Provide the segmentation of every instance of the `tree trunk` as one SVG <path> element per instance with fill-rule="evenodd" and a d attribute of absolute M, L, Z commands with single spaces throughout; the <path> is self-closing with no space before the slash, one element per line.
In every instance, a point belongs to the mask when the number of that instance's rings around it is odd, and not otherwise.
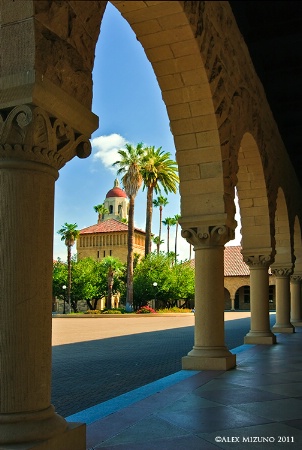
<path fill-rule="evenodd" d="M 177 245 L 178 229 L 178 222 L 176 223 L 176 227 L 175 242 L 175 265 L 177 261 Z"/>
<path fill-rule="evenodd" d="M 68 275 L 67 292 L 67 301 L 69 309 L 69 312 L 71 312 L 71 245 L 68 245 L 67 248 L 67 255 L 68 271 Z"/>
<path fill-rule="evenodd" d="M 161 235 L 162 229 L 162 216 L 163 208 L 161 204 L 159 208 L 160 216 L 159 232 L 159 239 L 158 254 L 160 250 L 160 248 Z"/>
<path fill-rule="evenodd" d="M 107 309 L 112 309 L 112 297 L 113 285 L 114 275 L 114 271 L 110 268 L 108 272 L 107 285 L 108 290 L 107 297 Z"/>
<path fill-rule="evenodd" d="M 148 187 L 147 192 L 147 196 L 146 217 L 146 225 L 145 230 L 146 234 L 145 245 L 145 256 L 151 252 L 151 228 L 152 224 L 153 206 L 153 187 Z"/>
<path fill-rule="evenodd" d="M 129 200 L 129 205 L 128 228 L 128 244 L 127 267 L 127 283 L 126 306 L 126 311 L 128 312 L 133 311 L 133 252 L 134 230 L 134 207 L 135 197 L 130 195 Z"/>

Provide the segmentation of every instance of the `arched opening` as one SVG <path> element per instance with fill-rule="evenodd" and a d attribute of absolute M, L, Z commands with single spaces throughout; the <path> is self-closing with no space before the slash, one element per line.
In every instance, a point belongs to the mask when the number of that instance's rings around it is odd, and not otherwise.
<path fill-rule="evenodd" d="M 241 219 L 242 249 L 243 253 L 249 250 L 262 249 L 271 249 L 272 244 L 270 218 L 268 197 L 263 167 L 258 147 L 256 141 L 250 133 L 246 133 L 242 139 L 238 155 L 238 161 L 237 188 L 240 210 Z"/>
<path fill-rule="evenodd" d="M 291 238 L 288 210 L 284 193 L 282 189 L 283 188 L 279 188 L 276 202 L 275 223 L 275 241 L 276 251 L 274 267 L 291 267 L 294 262 L 293 247 L 292 236 Z"/>

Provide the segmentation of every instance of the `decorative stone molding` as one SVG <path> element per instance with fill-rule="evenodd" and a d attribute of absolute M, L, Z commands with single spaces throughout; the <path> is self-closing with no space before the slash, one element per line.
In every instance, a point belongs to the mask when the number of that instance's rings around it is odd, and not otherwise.
<path fill-rule="evenodd" d="M 181 234 L 187 241 L 189 243 L 194 246 L 194 250 L 202 248 L 217 246 L 224 246 L 227 241 L 234 239 L 234 231 L 225 225 L 219 225 L 217 226 L 205 226 L 193 228 L 186 229 L 182 230 Z"/>
<path fill-rule="evenodd" d="M 296 275 L 294 274 L 290 276 L 290 282 L 293 283 L 297 284 L 301 283 L 302 277 L 301 275 Z"/>
<path fill-rule="evenodd" d="M 44 110 L 38 107 L 31 105 L 21 105 L 9 110 L 3 110 L 0 114 L 0 160 L 20 160 L 33 161 L 49 165 L 59 170 L 61 168 L 76 155 L 81 158 L 89 156 L 91 152 L 91 146 L 89 138 L 78 133 L 67 124 L 60 120 L 51 116 Z"/>
<path fill-rule="evenodd" d="M 272 274 L 276 277 L 289 277 L 293 272 L 293 268 L 291 267 L 279 267 L 277 268 L 271 267 Z"/>
<path fill-rule="evenodd" d="M 271 254 L 262 254 L 248 255 L 244 255 L 243 253 L 243 259 L 246 264 L 251 268 L 249 269 L 258 268 L 268 268 L 270 264 L 271 260 Z"/>

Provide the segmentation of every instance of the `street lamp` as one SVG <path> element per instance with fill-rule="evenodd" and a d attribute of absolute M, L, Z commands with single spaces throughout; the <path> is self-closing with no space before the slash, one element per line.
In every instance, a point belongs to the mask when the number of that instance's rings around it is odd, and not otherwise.
<path fill-rule="evenodd" d="M 66 298 L 66 287 L 67 289 L 66 285 L 63 285 L 62 287 L 64 294 L 64 303 L 63 314 L 66 314 L 65 308 Z"/>
<path fill-rule="evenodd" d="M 157 282 L 153 282 L 153 287 L 156 288 L 154 299 L 154 307 L 156 307 L 156 301 L 157 297 L 156 299 L 158 292 L 158 284 Z"/>

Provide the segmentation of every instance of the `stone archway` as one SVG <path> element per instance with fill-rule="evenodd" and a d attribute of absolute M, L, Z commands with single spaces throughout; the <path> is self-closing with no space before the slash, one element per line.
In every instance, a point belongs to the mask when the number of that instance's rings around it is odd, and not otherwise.
<path fill-rule="evenodd" d="M 290 230 L 290 225 L 287 205 L 284 193 L 281 187 L 279 188 L 276 202 L 275 225 L 275 232 L 276 250 L 275 261 L 271 266 L 272 273 L 275 275 L 276 283 L 276 322 L 273 328 L 274 331 L 279 332 L 286 332 L 290 333 L 294 332 L 294 328 L 290 321 L 290 277 L 293 272 L 294 264 L 293 241 Z"/>
<path fill-rule="evenodd" d="M 0 212 L 7 221 L 1 227 L 1 246 L 2 252 L 0 334 L 3 349 L 0 353 L 2 371 L 1 382 L 0 444 L 19 444 L 28 449 L 30 441 L 43 441 L 43 445 L 60 450 L 82 450 L 86 447 L 84 426 L 72 426 L 55 414 L 50 402 L 51 347 L 51 286 L 54 184 L 60 168 L 75 156 L 84 157 L 89 155 L 89 137 L 98 125 L 98 119 L 91 111 L 93 57 L 101 21 L 107 1 L 71 2 L 43 2 L 35 0 L 21 3 L 5 2 L 2 6 L 1 44 L 6 54 L 1 66 L 0 175 L 1 198 Z M 186 369 L 228 369 L 235 366 L 235 357 L 224 346 L 223 293 L 223 246 L 233 236 L 235 225 L 234 188 L 237 182 L 238 161 L 237 154 L 241 139 L 244 148 L 250 144 L 249 137 L 242 137 L 248 132 L 255 137 L 264 170 L 264 184 L 269 192 L 279 184 L 281 169 L 276 170 L 275 156 L 289 178 L 287 193 L 296 187 L 280 137 L 228 2 L 116 2 L 115 5 L 132 27 L 151 62 L 166 104 L 176 145 L 180 176 L 181 209 L 183 234 L 194 245 L 196 253 L 196 319 L 194 348 L 183 362 Z M 248 210 L 243 213 L 246 248 L 252 249 L 252 231 L 247 228 Z M 244 196 L 243 180 L 239 169 L 239 198 Z M 267 254 L 257 247 L 259 253 L 247 254 L 257 259 Z M 266 235 L 270 236 L 268 228 L 271 219 L 265 222 Z M 266 286 L 258 282 L 261 296 Z M 265 241 L 270 250 L 273 243 Z M 261 213 L 253 216 L 260 220 Z M 262 318 L 261 311 L 255 313 Z"/>

